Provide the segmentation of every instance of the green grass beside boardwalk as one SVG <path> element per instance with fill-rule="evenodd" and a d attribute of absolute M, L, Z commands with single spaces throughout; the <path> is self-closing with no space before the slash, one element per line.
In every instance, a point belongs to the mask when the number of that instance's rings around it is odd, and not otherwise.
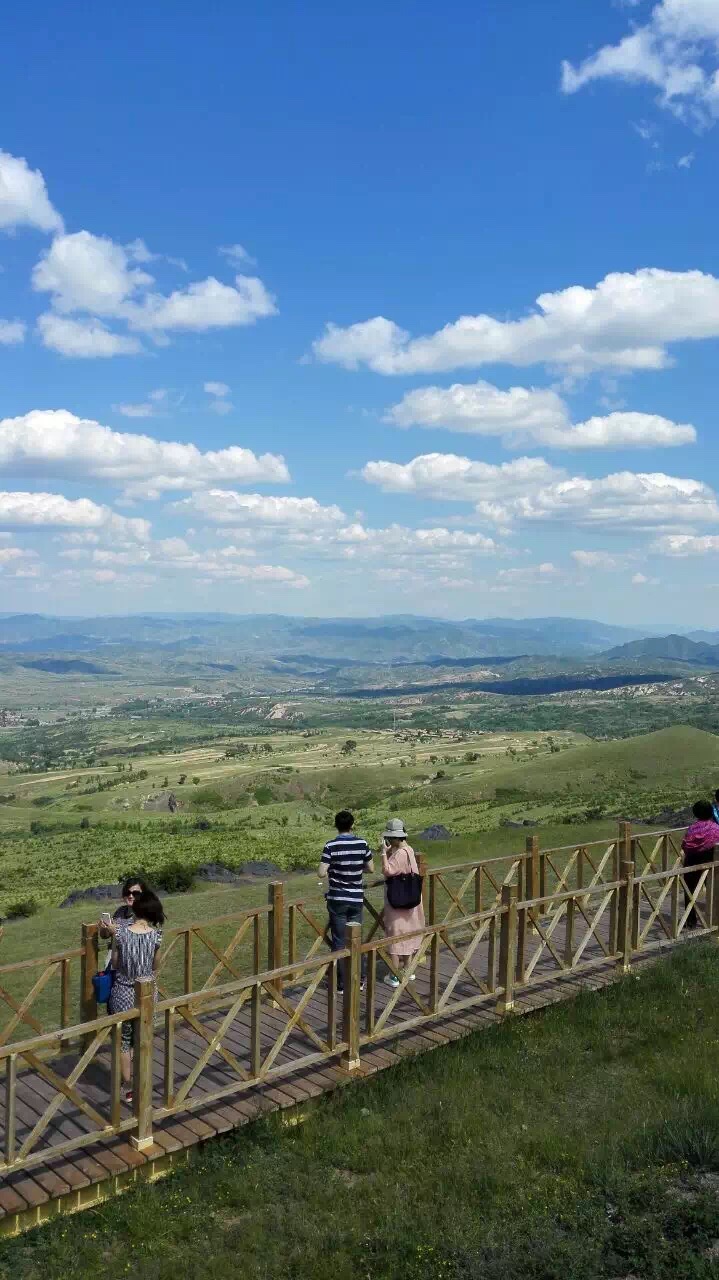
<path fill-rule="evenodd" d="M 306 1114 L 305 1122 L 289 1129 L 274 1117 L 204 1148 L 187 1170 L 73 1219 L 64 1219 L 0 1247 L 0 1275 L 15 1280 L 42 1280 L 127 1275 L 153 1280 L 248 1278 L 255 1280 L 557 1280 L 697 1280 L 718 1275 L 719 1203 L 719 949 L 710 943 L 690 947 L 598 994 L 591 993 L 537 1015 L 515 1019 L 349 1087 Z"/>

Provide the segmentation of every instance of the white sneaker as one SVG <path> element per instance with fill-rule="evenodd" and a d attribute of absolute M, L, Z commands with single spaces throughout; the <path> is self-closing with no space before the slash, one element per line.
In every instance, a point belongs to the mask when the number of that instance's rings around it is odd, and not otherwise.
<path fill-rule="evenodd" d="M 385 985 L 395 988 L 399 987 L 400 985 L 399 979 L 393 974 L 390 973 L 385 976 L 384 981 Z"/>

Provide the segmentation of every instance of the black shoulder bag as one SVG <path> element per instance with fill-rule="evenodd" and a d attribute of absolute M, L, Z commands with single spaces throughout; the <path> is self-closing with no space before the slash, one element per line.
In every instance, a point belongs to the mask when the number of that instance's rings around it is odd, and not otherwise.
<path fill-rule="evenodd" d="M 385 881 L 388 903 L 392 908 L 400 910 L 408 910 L 418 906 L 422 900 L 422 876 L 413 872 L 408 872 L 387 877 Z"/>

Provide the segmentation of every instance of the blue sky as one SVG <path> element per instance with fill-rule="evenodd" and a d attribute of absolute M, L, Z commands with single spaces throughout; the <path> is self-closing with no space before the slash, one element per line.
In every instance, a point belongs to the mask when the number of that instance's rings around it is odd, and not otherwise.
<path fill-rule="evenodd" d="M 719 452 L 714 421 L 719 343 L 719 273 L 716 250 L 719 0 L 555 1 L 550 8 L 529 0 L 348 6 L 139 4 L 88 12 L 31 2 L 1 19 L 0 136 L 0 568 L 4 609 L 70 613 L 189 609 L 331 614 L 418 612 L 447 616 L 569 614 L 656 625 L 716 625 L 719 582 Z"/>

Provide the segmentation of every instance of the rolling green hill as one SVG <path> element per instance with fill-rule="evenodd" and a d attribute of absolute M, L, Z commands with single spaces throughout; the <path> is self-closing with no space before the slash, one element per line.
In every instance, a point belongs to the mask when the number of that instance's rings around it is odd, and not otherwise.
<path fill-rule="evenodd" d="M 557 755 L 528 762 L 523 761 L 491 772 L 491 782 L 496 787 L 512 787 L 526 792 L 548 793 L 564 790 L 587 794 L 595 784 L 632 781 L 643 789 L 664 785 L 675 787 L 679 783 L 690 784 L 693 778 L 707 775 L 716 770 L 716 786 L 719 786 L 719 736 L 689 726 L 676 726 L 642 736 L 604 743 L 592 743 L 568 749 Z"/>

